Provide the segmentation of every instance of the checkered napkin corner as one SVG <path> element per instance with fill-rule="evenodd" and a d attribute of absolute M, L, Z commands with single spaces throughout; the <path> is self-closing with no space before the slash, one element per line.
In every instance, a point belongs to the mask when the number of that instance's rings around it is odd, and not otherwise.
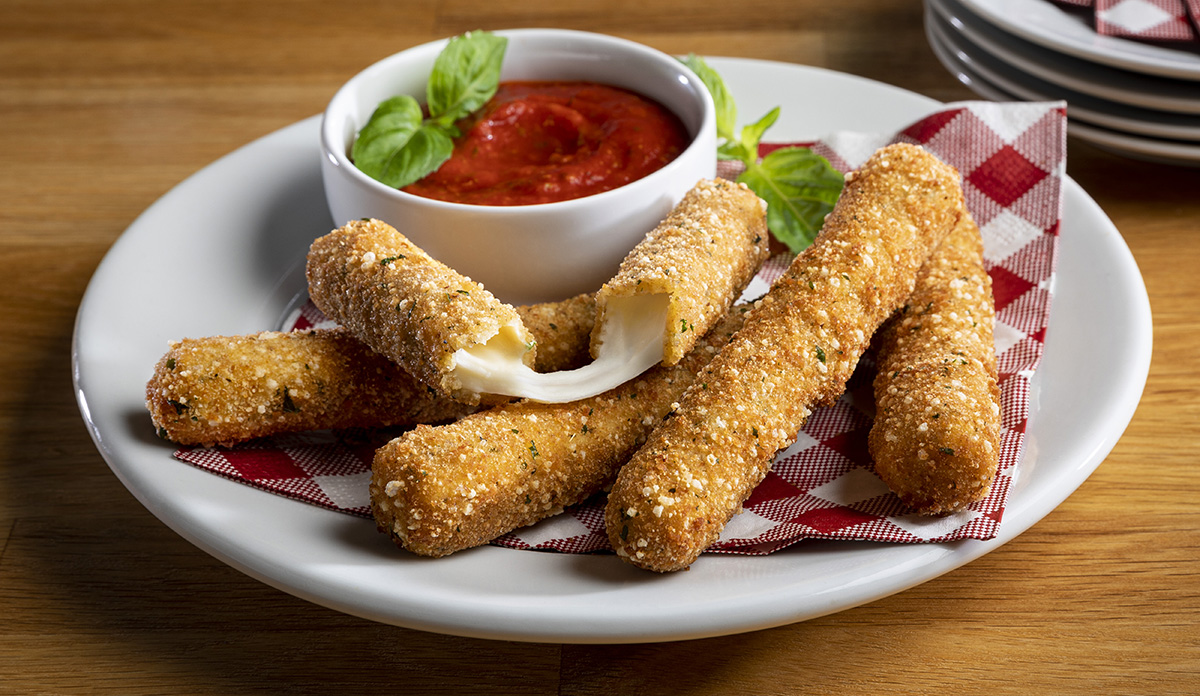
<path fill-rule="evenodd" d="M 1098 34 L 1151 42 L 1200 42 L 1200 0 L 1054 0 L 1068 9 L 1087 8 Z"/>
<path fill-rule="evenodd" d="M 874 474 L 866 444 L 873 408 L 871 359 L 866 355 L 837 405 L 816 411 L 794 444 L 777 457 L 772 470 L 726 529 L 713 552 L 763 555 L 806 538 L 917 542 L 991 538 L 997 531 L 1022 451 L 1029 406 L 1029 381 L 1042 354 L 1060 214 L 1065 151 L 1065 107 L 1062 103 L 1012 104 L 970 102 L 948 105 L 898 133 L 885 136 L 839 133 L 809 145 L 844 172 L 858 166 L 880 146 L 897 141 L 920 144 L 961 170 L 968 205 L 980 225 L 997 305 L 996 341 L 1002 393 L 1002 440 L 1000 472 L 989 496 L 958 516 L 923 518 L 908 511 Z M 368 516 L 367 484 L 375 442 L 338 435 L 308 434 L 282 437 L 230 449 L 187 449 L 177 452 L 178 458 L 260 488 L 352 514 Z M 506 547 L 580 553 L 609 549 L 603 523 L 604 496 L 598 496 L 555 517 L 502 536 L 493 543 Z M 759 294 L 787 268 L 787 257 L 770 259 L 747 294 Z M 310 304 L 294 312 L 285 329 L 326 326 L 325 318 Z M 733 178 L 739 173 L 723 162 L 721 174 Z"/>
<path fill-rule="evenodd" d="M 1197 42 L 1198 34 L 1194 22 L 1198 3 L 1194 0 L 1095 0 L 1095 24 L 1097 33 L 1147 41 L 1184 42 Z M 1189 17 L 1189 7 L 1192 13 Z"/>
<path fill-rule="evenodd" d="M 175 452 L 176 458 L 225 477 L 286 497 L 357 516 L 370 516 L 368 488 L 374 451 L 383 444 L 374 434 L 350 432 L 340 433 L 314 432 L 283 435 L 242 444 L 232 448 L 216 447 L 183 448 Z"/>

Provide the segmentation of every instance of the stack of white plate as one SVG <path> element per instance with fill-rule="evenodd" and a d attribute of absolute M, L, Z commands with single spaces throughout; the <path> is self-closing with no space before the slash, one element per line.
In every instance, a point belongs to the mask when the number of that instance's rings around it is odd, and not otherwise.
<path fill-rule="evenodd" d="M 1190 45 L 1178 49 L 1097 34 L 1086 17 L 1065 11 L 1048 0 L 925 0 L 927 36 L 937 57 L 960 81 L 985 98 L 997 100 L 1066 100 L 1069 132 L 1074 136 L 1110 150 L 1141 159 L 1187 165 L 1200 165 L 1200 50 Z"/>

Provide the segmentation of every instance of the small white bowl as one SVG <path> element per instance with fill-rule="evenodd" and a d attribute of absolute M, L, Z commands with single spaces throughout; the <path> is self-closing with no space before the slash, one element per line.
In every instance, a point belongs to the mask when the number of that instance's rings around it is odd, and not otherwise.
<path fill-rule="evenodd" d="M 672 208 L 698 180 L 715 176 L 716 133 L 714 104 L 701 79 L 675 58 L 645 46 L 607 35 L 555 29 L 525 29 L 494 32 L 509 39 L 502 70 L 501 80 L 583 80 L 627 88 L 660 103 L 679 117 L 693 140 L 673 162 L 646 177 L 610 191 L 568 201 L 522 206 L 490 206 L 459 204 L 424 198 L 386 186 L 359 171 L 348 157 L 355 136 L 381 101 L 399 94 L 409 94 L 423 102 L 428 75 L 446 40 L 421 45 L 385 58 L 352 77 L 334 96 L 325 111 L 321 129 L 322 173 L 328 205 L 335 224 L 370 217 L 387 221 L 434 257 L 484 285 L 501 300 L 516 304 L 554 300 L 597 289 L 614 274 L 621 260 Z"/>

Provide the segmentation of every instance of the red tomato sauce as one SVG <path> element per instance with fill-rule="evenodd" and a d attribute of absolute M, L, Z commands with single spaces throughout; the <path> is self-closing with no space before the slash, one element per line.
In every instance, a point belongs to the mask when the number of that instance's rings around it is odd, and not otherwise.
<path fill-rule="evenodd" d="M 681 121 L 666 108 L 631 91 L 588 82 L 505 82 L 482 109 L 457 124 L 463 135 L 456 140 L 453 155 L 434 173 L 402 190 L 424 197 L 467 204 L 506 206 L 538 204 L 579 198 L 613 189 L 648 175 L 674 160 L 691 141 Z"/>

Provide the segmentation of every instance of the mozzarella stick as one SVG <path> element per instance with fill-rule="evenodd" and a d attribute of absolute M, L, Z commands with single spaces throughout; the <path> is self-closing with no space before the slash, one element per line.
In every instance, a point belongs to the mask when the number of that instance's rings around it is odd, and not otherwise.
<path fill-rule="evenodd" d="M 404 548 L 421 555 L 438 557 L 487 542 L 508 531 L 537 522 L 587 498 L 611 483 L 617 471 L 694 380 L 697 373 L 740 326 L 745 308 L 736 308 L 683 359 L 672 366 L 660 366 L 609 392 L 576 402 L 549 405 L 530 401 L 516 402 L 473 414 L 452 424 L 434 427 L 420 426 L 379 449 L 374 460 L 370 492 L 372 510 L 379 529 Z"/>
<path fill-rule="evenodd" d="M 597 321 L 593 339 L 593 354 L 598 355 L 604 342 L 605 321 L 633 299 L 660 295 L 665 306 L 665 333 L 663 337 L 662 362 L 671 366 L 689 353 L 695 342 L 726 314 L 768 256 L 768 237 L 764 202 L 746 186 L 723 179 L 703 180 L 690 190 L 667 218 L 651 232 L 623 261 L 616 275 L 597 294 Z"/>
<path fill-rule="evenodd" d="M 314 303 L 329 317 L 346 328 L 375 351 L 393 360 L 422 382 L 455 399 L 476 405 L 480 393 L 464 386 L 455 371 L 459 351 L 478 350 L 503 354 L 528 367 L 533 366 L 535 341 L 512 306 L 502 303 L 481 285 L 438 262 L 389 225 L 374 219 L 354 221 L 314 241 L 307 259 L 308 290 Z"/>
<path fill-rule="evenodd" d="M 256 335 L 186 339 L 175 343 L 159 361 L 147 386 L 146 404 L 160 437 L 185 445 L 228 445 L 273 434 L 332 428 L 370 427 L 442 421 L 464 415 L 472 408 L 434 393 L 392 362 L 375 353 L 343 329 L 326 329 L 303 332 L 264 332 Z"/>
<path fill-rule="evenodd" d="M 1000 407 L 993 336 L 994 310 L 991 281 L 983 263 L 983 246 L 978 228 L 971 217 L 965 214 L 956 228 L 936 250 L 919 273 L 916 287 L 904 307 L 879 331 L 878 373 L 874 381 L 876 414 L 869 438 L 869 447 L 878 475 L 907 504 L 922 514 L 941 515 L 958 511 L 987 494 L 998 467 L 1000 440 Z"/>
<path fill-rule="evenodd" d="M 590 358 L 588 348 L 596 314 L 595 294 L 585 293 L 566 300 L 516 307 L 525 326 L 533 336 L 537 346 L 534 368 L 539 374 L 575 369 L 587 363 Z"/>
<path fill-rule="evenodd" d="M 661 572 L 685 569 L 707 548 L 765 475 L 776 452 L 793 441 L 814 406 L 837 399 L 876 328 L 910 296 L 918 269 L 963 213 L 963 197 L 958 172 L 918 147 L 902 144 L 881 149 L 847 179 L 845 189 L 815 242 L 800 255 L 747 317 L 745 325 L 707 367 L 671 417 L 664 421 L 625 465 L 614 484 L 606 508 L 606 526 L 611 543 L 620 557 L 639 567 Z"/>
<path fill-rule="evenodd" d="M 146 388 L 146 404 L 159 435 L 182 445 L 232 445 L 252 439 L 290 432 L 357 427 L 362 428 L 442 422 L 456 418 L 475 410 L 426 387 L 394 363 L 371 350 L 344 328 L 309 331 L 186 339 L 173 343 L 169 351 L 160 359 Z M 539 352 L 535 366 L 540 372 L 565 369 L 586 361 L 595 305 L 592 295 L 582 295 L 564 301 L 517 308 L 543 350 Z"/>

